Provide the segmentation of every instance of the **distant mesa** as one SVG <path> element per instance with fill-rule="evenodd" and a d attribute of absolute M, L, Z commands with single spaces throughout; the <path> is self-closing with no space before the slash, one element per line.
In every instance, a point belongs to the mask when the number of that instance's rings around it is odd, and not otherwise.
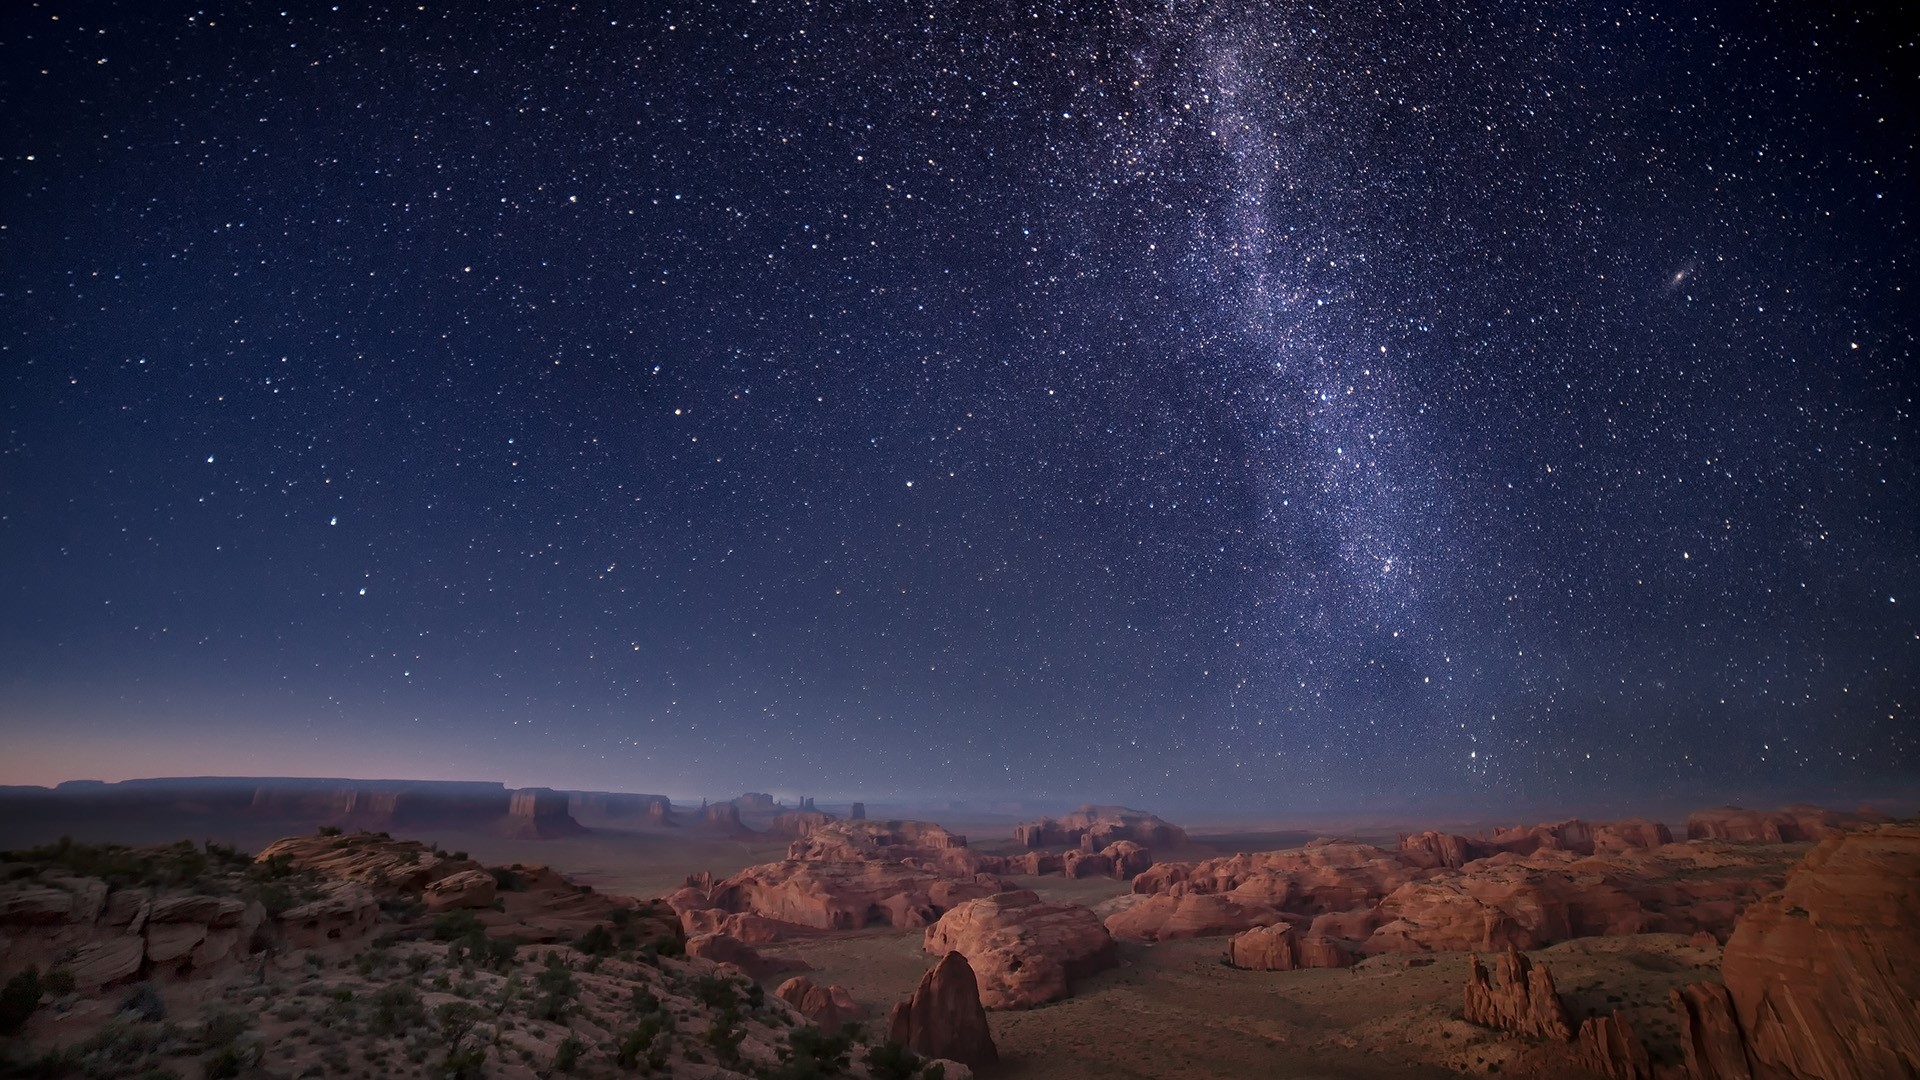
<path fill-rule="evenodd" d="M 832 814 L 810 809 L 784 812 L 773 818 L 768 831 L 773 835 L 793 839 L 803 839 L 819 829 L 837 820 Z"/>
<path fill-rule="evenodd" d="M 741 812 L 750 813 L 775 813 L 778 809 L 778 804 L 772 795 L 758 792 L 748 792 L 731 801 Z"/>
<path fill-rule="evenodd" d="M 570 798 L 568 793 L 546 788 L 516 789 L 512 794 L 508 818 L 497 827 L 501 834 L 510 838 L 527 839 L 548 839 L 577 835 L 587 831 L 569 813 Z"/>
<path fill-rule="evenodd" d="M 1098 851 L 1117 841 L 1131 841 L 1151 849 L 1175 847 L 1186 844 L 1188 839 L 1184 830 L 1152 814 L 1124 807 L 1085 805 L 1058 820 L 1050 817 L 1017 825 L 1014 834 L 1015 842 L 1028 849 L 1077 846 L 1086 851 Z"/>
<path fill-rule="evenodd" d="M 703 830 L 737 835 L 752 832 L 741 819 L 741 813 L 737 801 L 707 804 L 701 811 L 696 824 Z"/>
<path fill-rule="evenodd" d="M 665 827 L 677 824 L 670 799 L 663 795 L 590 791 L 568 791 L 568 811 L 575 820 L 585 827 Z"/>
<path fill-rule="evenodd" d="M 864 802 L 855 802 L 851 805 L 849 817 L 854 820 L 863 820 L 868 816 Z"/>
<path fill-rule="evenodd" d="M 1687 818 L 1687 839 L 1774 843 L 1816 841 L 1849 829 L 1890 822 L 1892 817 L 1868 807 L 1851 813 L 1829 810 L 1808 804 L 1795 804 L 1778 812 L 1753 811 L 1733 806 L 1719 807 L 1694 813 Z"/>

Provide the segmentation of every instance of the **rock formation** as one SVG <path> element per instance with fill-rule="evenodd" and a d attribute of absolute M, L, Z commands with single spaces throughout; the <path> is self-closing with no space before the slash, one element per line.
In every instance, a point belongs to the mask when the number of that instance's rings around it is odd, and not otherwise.
<path fill-rule="evenodd" d="M 1231 966 L 1252 970 L 1291 970 L 1309 968 L 1330 968 L 1351 966 L 1354 958 L 1347 945 L 1339 939 L 1325 935 L 1303 934 L 1291 923 L 1278 923 L 1268 926 L 1256 927 L 1230 937 L 1223 958 Z"/>
<path fill-rule="evenodd" d="M 697 823 L 704 830 L 736 835 L 751 832 L 741 820 L 739 807 L 732 802 L 708 804 L 702 810 Z"/>
<path fill-rule="evenodd" d="M 1885 825 L 1860 831 L 1831 833 L 1789 873 L 1784 890 L 1747 910 L 1738 923 L 1723 952 L 1722 971 L 1740 1031 L 1755 1066 L 1791 1075 L 1847 1080 L 1920 1074 L 1920 826 Z"/>
<path fill-rule="evenodd" d="M 1616 1010 L 1609 1015 L 1593 1017 L 1583 1022 L 1578 1031 L 1576 1057 L 1581 1066 L 1609 1080 L 1654 1080 L 1654 1069 L 1647 1049 L 1623 1011 Z"/>
<path fill-rule="evenodd" d="M 1030 849 L 1064 846 L 1078 846 L 1087 851 L 1097 851 L 1118 840 L 1129 840 L 1150 848 L 1178 847 L 1188 840 L 1185 831 L 1149 813 L 1123 807 L 1086 805 L 1060 819 L 1046 818 L 1016 826 L 1015 841 Z"/>
<path fill-rule="evenodd" d="M 967 901 L 947 912 L 925 932 L 924 950 L 937 956 L 956 951 L 965 956 L 977 980 L 980 1002 L 988 1009 L 1021 1009 L 1070 996 L 1073 982 L 1117 963 L 1115 941 L 1091 910 L 1078 904 L 1043 902 L 1033 891 L 1019 890 Z"/>
<path fill-rule="evenodd" d="M 487 909 L 494 904 L 497 891 L 497 881 L 491 874 L 478 870 L 464 870 L 433 881 L 423 889 L 423 899 L 429 913 L 437 913 L 457 909 Z"/>
<path fill-rule="evenodd" d="M 577 835 L 586 831 L 568 812 L 569 798 L 566 793 L 547 788 L 527 788 L 513 791 L 508 816 L 496 827 L 506 837 L 521 839 L 545 839 Z"/>
<path fill-rule="evenodd" d="M 767 829 L 771 834 L 792 839 L 803 839 L 822 827 L 836 820 L 832 814 L 813 810 L 801 810 L 781 813 L 774 818 Z"/>
<path fill-rule="evenodd" d="M 580 824 L 590 828 L 600 826 L 629 826 L 664 827 L 675 823 L 670 798 L 661 795 L 583 791 L 566 792 L 568 799 L 568 812 Z"/>
<path fill-rule="evenodd" d="M 827 1033 L 837 1032 L 846 1024 L 864 1019 L 866 1012 L 851 996 L 846 989 L 836 984 L 817 984 L 805 976 L 795 976 L 780 984 L 774 995 L 791 1005 L 811 1022 Z"/>
<path fill-rule="evenodd" d="M 1281 913 L 1264 904 L 1239 902 L 1228 896 L 1202 893 L 1185 893 L 1177 895 L 1165 894 L 1152 896 L 1108 917 L 1105 923 L 1107 930 L 1115 937 L 1125 940 L 1150 942 L 1232 934 L 1285 921 Z"/>
<path fill-rule="evenodd" d="M 981 1002 L 975 976 L 964 955 L 951 951 L 925 974 L 909 999 L 895 1005 L 888 1020 L 888 1038 L 923 1056 L 955 1060 L 975 1069 L 997 1064 L 998 1056 Z"/>
<path fill-rule="evenodd" d="M 778 809 L 778 805 L 772 795 L 758 792 L 748 792 L 732 800 L 732 804 L 741 811 L 752 813 L 773 813 Z"/>
<path fill-rule="evenodd" d="M 1534 965 L 1524 953 L 1510 949 L 1499 958 L 1495 975 L 1491 980 L 1477 953 L 1470 956 L 1469 976 L 1464 992 L 1463 1016 L 1469 1022 L 1519 1034 L 1567 1041 L 1574 1038 L 1575 1032 L 1566 1009 L 1556 991 L 1550 972 L 1545 965 Z"/>
<path fill-rule="evenodd" d="M 852 820 L 864 820 L 867 815 L 865 804 L 862 802 L 854 802 L 851 806 L 849 815 Z"/>
<path fill-rule="evenodd" d="M 811 966 L 800 960 L 783 957 L 767 957 L 743 941 L 725 934 L 707 933 L 689 937 L 686 942 L 687 955 L 738 968 L 750 978 L 757 980 L 781 973 L 809 970 Z"/>
<path fill-rule="evenodd" d="M 1846 830 L 1889 822 L 1890 818 L 1883 813 L 1866 808 L 1850 813 L 1829 810 L 1808 804 L 1796 804 L 1779 811 L 1753 811 L 1734 806 L 1718 807 L 1694 813 L 1687 818 L 1687 835 L 1690 840 L 1718 840 L 1774 843 L 1816 841 Z"/>

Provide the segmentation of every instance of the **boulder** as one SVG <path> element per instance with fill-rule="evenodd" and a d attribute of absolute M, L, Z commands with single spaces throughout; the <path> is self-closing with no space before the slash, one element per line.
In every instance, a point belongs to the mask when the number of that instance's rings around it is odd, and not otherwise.
<path fill-rule="evenodd" d="M 950 952 L 923 976 L 910 998 L 895 1005 L 889 1016 L 888 1038 L 925 1057 L 951 1059 L 976 1069 L 997 1064 L 998 1056 L 981 1002 L 975 976 L 964 955 L 957 952 Z"/>
<path fill-rule="evenodd" d="M 462 871 L 436 881 L 426 887 L 422 895 L 429 913 L 438 913 L 458 909 L 484 909 L 493 907 L 497 895 L 498 883 L 492 874 L 482 871 Z"/>
<path fill-rule="evenodd" d="M 810 1021 L 829 1034 L 836 1032 L 846 1024 L 863 1019 L 866 1012 L 843 987 L 834 984 L 824 985 L 815 983 L 805 976 L 796 976 L 781 983 L 774 994 L 792 1006 Z"/>
<path fill-rule="evenodd" d="M 384 896 L 420 894 L 430 883 L 463 871 L 486 869 L 475 861 L 437 855 L 427 846 L 416 841 L 392 839 L 384 834 L 363 832 L 336 836 L 311 835 L 286 838 L 269 845 L 255 857 L 260 864 L 280 858 L 296 869 L 312 870 L 332 879 L 359 884 Z"/>
<path fill-rule="evenodd" d="M 1073 982 L 1117 963 L 1116 942 L 1092 911 L 1078 904 L 1044 902 L 1032 891 L 1020 890 L 967 901 L 947 912 L 925 932 L 924 949 L 937 956 L 956 951 L 965 956 L 975 977 L 982 1006 L 989 1009 L 1025 1009 L 1071 995 Z"/>
<path fill-rule="evenodd" d="M 128 933 L 80 946 L 63 968 L 73 976 L 76 988 L 82 991 L 91 991 L 131 979 L 138 975 L 145 956 L 146 942 L 140 935 Z"/>
<path fill-rule="evenodd" d="M 1510 948 L 1499 959 L 1495 976 L 1490 979 L 1477 954 L 1470 955 L 1469 977 L 1464 992 L 1463 1017 L 1469 1022 L 1518 1034 L 1568 1041 L 1576 1035 L 1569 1014 L 1556 992 L 1550 972 L 1545 965 L 1533 965 L 1526 955 Z"/>
<path fill-rule="evenodd" d="M 1399 836 L 1399 853 L 1410 864 L 1423 868 L 1443 868 L 1458 869 L 1472 857 L 1468 840 L 1461 836 L 1429 830 L 1418 834 Z"/>
<path fill-rule="evenodd" d="M 68 922 L 74 911 L 75 896 L 68 891 L 42 885 L 26 884 L 11 886 L 0 892 L 0 924 L 23 925 L 54 925 Z"/>
<path fill-rule="evenodd" d="M 370 890 L 350 882 L 335 882 L 319 898 L 284 912 L 278 917 L 277 923 L 281 934 L 289 947 L 294 949 L 311 948 L 332 943 L 351 942 L 372 933 L 379 916 L 378 902 Z"/>

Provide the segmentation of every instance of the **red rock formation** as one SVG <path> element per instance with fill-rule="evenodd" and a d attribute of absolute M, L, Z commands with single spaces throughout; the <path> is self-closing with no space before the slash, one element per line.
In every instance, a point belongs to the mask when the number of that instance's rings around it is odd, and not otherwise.
<path fill-rule="evenodd" d="M 1609 1080 L 1654 1080 L 1654 1072 L 1649 1053 L 1624 1012 L 1617 1010 L 1610 1015 L 1590 1018 L 1580 1025 L 1577 1040 L 1577 1054 L 1580 1064 L 1592 1072 Z"/>
<path fill-rule="evenodd" d="M 865 804 L 862 802 L 853 802 L 850 809 L 849 817 L 854 820 L 864 820 L 867 816 Z"/>
<path fill-rule="evenodd" d="M 698 826 L 705 830 L 730 834 L 744 834 L 752 831 L 745 826 L 740 817 L 740 809 L 732 802 L 710 804 L 704 808 L 698 821 Z"/>
<path fill-rule="evenodd" d="M 1689 840 L 1715 840 L 1775 843 L 1803 839 L 1794 820 L 1786 814 L 1745 810 L 1738 807 L 1728 806 L 1699 811 L 1687 818 L 1687 835 Z"/>
<path fill-rule="evenodd" d="M 909 999 L 894 1006 L 888 1022 L 888 1037 L 921 1056 L 954 1060 L 976 1069 L 997 1064 L 998 1056 L 980 999 L 975 976 L 964 955 L 952 951 L 926 973 Z"/>
<path fill-rule="evenodd" d="M 1498 960 L 1496 978 L 1490 979 L 1477 954 L 1471 955 L 1469 977 L 1464 993 L 1464 1017 L 1468 1022 L 1520 1034 L 1570 1041 L 1575 1033 L 1569 1016 L 1555 989 L 1550 972 L 1544 964 L 1535 967 L 1524 953 L 1509 948 Z"/>
<path fill-rule="evenodd" d="M 665 796 L 648 794 L 572 791 L 568 794 L 568 813 L 583 826 L 634 826 L 661 827 L 674 824 L 670 800 Z"/>
<path fill-rule="evenodd" d="M 419 893 L 435 881 L 466 871 L 485 871 L 481 864 L 468 859 L 456 859 L 439 855 L 417 841 L 392 839 L 384 834 L 364 832 L 330 836 L 317 834 L 286 838 L 269 845 L 255 857 L 258 864 L 284 858 L 293 869 L 314 870 L 330 878 L 363 884 L 383 896 Z"/>
<path fill-rule="evenodd" d="M 732 800 L 732 804 L 741 811 L 756 813 L 772 813 L 778 809 L 778 804 L 770 794 L 755 792 L 748 792 Z"/>
<path fill-rule="evenodd" d="M 1681 1040 L 1689 1080 L 1747 1080 L 1752 1074 L 1752 1068 L 1733 1011 L 1732 1001 L 1723 983 L 1701 982 L 1674 989 L 1669 998 L 1680 1019 Z"/>
<path fill-rule="evenodd" d="M 1428 869 L 1441 868 L 1458 869 L 1473 856 L 1470 843 L 1465 837 L 1430 830 L 1414 835 L 1402 834 L 1399 838 L 1399 853 L 1409 864 Z"/>
<path fill-rule="evenodd" d="M 491 874 L 477 870 L 465 870 L 439 879 L 426 886 L 423 892 L 423 899 L 429 913 L 438 913 L 456 909 L 483 909 L 493 907 L 497 892 L 497 882 Z"/>
<path fill-rule="evenodd" d="M 1115 965 L 1118 953 L 1112 937 L 1092 911 L 1078 904 L 1042 902 L 1033 891 L 1021 890 L 963 902 L 945 914 L 925 932 L 924 949 L 935 956 L 957 951 L 966 957 L 977 978 L 980 1001 L 988 1009 L 1021 1009 L 1070 996 L 1073 981 Z"/>
<path fill-rule="evenodd" d="M 802 839 L 828 824 L 836 820 L 832 814 L 814 810 L 787 812 L 777 815 L 770 824 L 768 830 L 771 834 L 795 839 Z"/>
<path fill-rule="evenodd" d="M 1473 873 L 1405 885 L 1381 902 L 1377 911 L 1383 922 L 1368 941 L 1371 951 L 1432 951 L 1509 948 L 1530 949 L 1573 937 L 1640 933 L 1647 924 L 1647 914 L 1630 894 L 1603 879 L 1512 865 L 1481 867 Z"/>
<path fill-rule="evenodd" d="M 782 983 L 775 992 L 776 996 L 790 1005 L 814 1024 L 829 1034 L 836 1032 L 846 1024 L 864 1019 L 867 1011 L 854 1000 L 846 989 L 836 984 L 819 985 L 805 976 L 795 976 Z"/>
<path fill-rule="evenodd" d="M 1721 972 L 1754 1065 L 1792 1075 L 1844 1080 L 1920 1075 L 1920 826 L 1885 825 L 1863 831 L 1834 833 L 1823 840 L 1788 875 L 1784 890 L 1746 911 L 1724 949 Z"/>
<path fill-rule="evenodd" d="M 1602 854 L 1657 847 L 1671 843 L 1673 839 L 1670 830 L 1663 824 L 1642 818 L 1635 818 L 1603 824 L 1595 827 L 1593 834 L 1594 851 Z"/>
<path fill-rule="evenodd" d="M 1176 847 L 1187 843 L 1186 831 L 1152 814 L 1123 807 L 1086 805 L 1060 819 L 1048 818 L 1015 826 L 1015 841 L 1030 849 L 1061 846 L 1077 846 L 1088 851 L 1098 851 L 1119 840 L 1130 840 L 1150 848 Z"/>
<path fill-rule="evenodd" d="M 786 972 L 810 970 L 810 965 L 798 959 L 765 956 L 746 943 L 725 934 L 708 933 L 689 937 L 686 942 L 686 955 L 719 963 L 733 965 L 755 980 Z"/>
<path fill-rule="evenodd" d="M 1146 871 L 1153 865 L 1153 857 L 1150 849 L 1136 841 L 1120 840 L 1109 845 L 1099 853 L 1111 861 L 1113 874 L 1117 879 L 1126 880 Z"/>
<path fill-rule="evenodd" d="M 873 924 L 915 929 L 929 924 L 961 901 L 1002 891 L 1005 885 L 995 876 L 961 876 L 939 869 L 886 860 L 846 861 L 789 861 L 750 867 L 712 887 L 705 905 L 731 912 L 744 912 L 822 930 L 860 929 Z M 676 897 L 671 901 L 681 908 L 684 899 Z"/>
<path fill-rule="evenodd" d="M 1285 921 L 1285 916 L 1266 905 L 1244 904 L 1225 896 L 1201 893 L 1187 893 L 1179 895 L 1164 894 L 1152 896 L 1108 917 L 1105 926 L 1112 935 L 1123 940 L 1150 942 L 1185 938 L 1228 935 Z"/>
<path fill-rule="evenodd" d="M 1229 938 L 1224 959 L 1231 966 L 1254 970 L 1292 970 L 1296 969 L 1345 967 L 1353 964 L 1353 955 L 1343 943 L 1331 937 L 1301 933 L 1292 924 L 1280 923 L 1243 932 Z"/>
<path fill-rule="evenodd" d="M 527 788 L 513 791 L 508 816 L 496 827 L 503 836 L 520 839 L 546 839 L 577 835 L 587 831 L 568 814 L 568 794 L 548 788 Z"/>

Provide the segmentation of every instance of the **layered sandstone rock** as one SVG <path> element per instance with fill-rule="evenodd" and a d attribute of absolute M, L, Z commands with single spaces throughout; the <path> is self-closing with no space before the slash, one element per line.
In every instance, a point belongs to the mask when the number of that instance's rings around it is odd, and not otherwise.
<path fill-rule="evenodd" d="M 736 835 L 751 832 L 741 820 L 739 807 L 731 802 L 706 805 L 702 810 L 696 824 L 704 830 Z"/>
<path fill-rule="evenodd" d="M 1612 822 L 1596 827 L 1593 833 L 1594 851 L 1601 854 L 1659 847 L 1673 842 L 1672 834 L 1666 825 L 1643 817 Z"/>
<path fill-rule="evenodd" d="M 1575 1033 L 1569 1016 L 1557 993 L 1549 970 L 1544 964 L 1535 966 L 1524 953 L 1510 949 L 1500 956 L 1492 979 L 1477 954 L 1470 956 L 1469 976 L 1464 992 L 1463 1016 L 1469 1022 L 1518 1034 L 1571 1041 Z"/>
<path fill-rule="evenodd" d="M 975 1069 L 997 1064 L 999 1056 L 991 1036 L 974 973 L 964 955 L 952 951 L 926 973 L 909 999 L 895 1005 L 889 1017 L 888 1038 L 923 1056 L 955 1060 Z"/>
<path fill-rule="evenodd" d="M 280 859 L 293 869 L 313 871 L 331 879 L 358 883 L 384 895 L 417 894 L 434 882 L 461 872 L 485 870 L 478 862 L 437 854 L 425 844 L 409 840 L 396 840 L 385 834 L 360 832 L 341 835 L 316 834 L 286 838 L 269 845 L 256 856 L 256 862 L 266 864 Z"/>
<path fill-rule="evenodd" d="M 1354 957 L 1348 946 L 1340 940 L 1332 937 L 1301 932 L 1292 924 L 1279 923 L 1245 931 L 1230 938 L 1223 959 L 1231 966 L 1252 970 L 1285 970 L 1345 967 L 1353 963 Z"/>
<path fill-rule="evenodd" d="M 661 795 L 588 791 L 567 791 L 568 813 L 583 826 L 627 826 L 664 827 L 675 823 L 670 798 Z"/>
<path fill-rule="evenodd" d="M 1690 1080 L 1733 1080 L 1750 1076 L 1751 1066 L 1738 1025 L 1734 1018 L 1732 1002 L 1724 983 L 1702 982 L 1673 989 L 1669 999 L 1680 1020 L 1681 1041 Z"/>
<path fill-rule="evenodd" d="M 1861 831 L 1831 834 L 1789 873 L 1784 890 L 1749 909 L 1736 926 L 1723 954 L 1722 971 L 1738 1025 L 1754 1064 L 1790 1075 L 1845 1080 L 1920 1075 L 1920 826 L 1886 825 Z"/>
<path fill-rule="evenodd" d="M 1185 893 L 1180 895 L 1164 894 L 1152 896 L 1108 917 L 1104 926 L 1114 937 L 1124 940 L 1147 942 L 1236 934 L 1255 927 L 1266 926 L 1285 921 L 1281 913 L 1266 905 L 1239 902 L 1227 896 L 1208 893 Z"/>
<path fill-rule="evenodd" d="M 809 970 L 811 966 L 799 959 L 765 956 L 746 943 L 725 934 L 708 933 L 689 937 L 686 942 L 686 955 L 736 967 L 755 980 L 782 973 Z"/>
<path fill-rule="evenodd" d="M 485 909 L 493 906 L 497 892 L 497 882 L 491 874 L 478 870 L 466 870 L 441 878 L 427 885 L 423 891 L 423 899 L 429 913 L 437 913 L 458 909 Z"/>
<path fill-rule="evenodd" d="M 1633 896 L 1601 877 L 1548 872 L 1522 866 L 1499 866 L 1473 873 L 1407 884 L 1382 901 L 1377 910 L 1383 922 L 1367 941 L 1374 951 L 1421 951 L 1531 949 L 1573 937 L 1640 933 L 1646 928 L 1647 915 Z"/>
<path fill-rule="evenodd" d="M 1187 836 L 1184 830 L 1152 814 L 1124 807 L 1087 805 L 1059 819 L 1049 818 L 1016 826 L 1015 841 L 1030 849 L 1065 846 L 1078 846 L 1084 850 L 1097 851 L 1117 841 L 1129 840 L 1150 848 L 1176 847 L 1187 842 Z"/>
<path fill-rule="evenodd" d="M 495 827 L 503 836 L 520 839 L 547 839 L 577 835 L 587 831 L 569 814 L 569 794 L 548 788 L 527 788 L 513 791 L 508 816 Z"/>
<path fill-rule="evenodd" d="M 1590 1018 L 1581 1024 L 1577 1036 L 1577 1059 L 1582 1067 L 1608 1080 L 1654 1080 L 1654 1069 L 1646 1047 L 1623 1011 L 1615 1010 L 1611 1015 Z"/>
<path fill-rule="evenodd" d="M 774 995 L 786 1002 L 811 1022 L 829 1034 L 839 1031 L 844 1025 L 865 1019 L 866 1010 L 857 1003 L 845 988 L 836 984 L 819 984 L 804 976 L 795 976 L 780 984 Z"/>
<path fill-rule="evenodd" d="M 953 951 L 964 955 L 976 976 L 981 1003 L 988 1009 L 1024 1009 L 1070 996 L 1073 982 L 1117 963 L 1117 951 L 1113 938 L 1092 911 L 1078 904 L 1043 902 L 1033 891 L 1017 890 L 960 903 L 925 931 L 924 950 L 939 956 Z"/>

